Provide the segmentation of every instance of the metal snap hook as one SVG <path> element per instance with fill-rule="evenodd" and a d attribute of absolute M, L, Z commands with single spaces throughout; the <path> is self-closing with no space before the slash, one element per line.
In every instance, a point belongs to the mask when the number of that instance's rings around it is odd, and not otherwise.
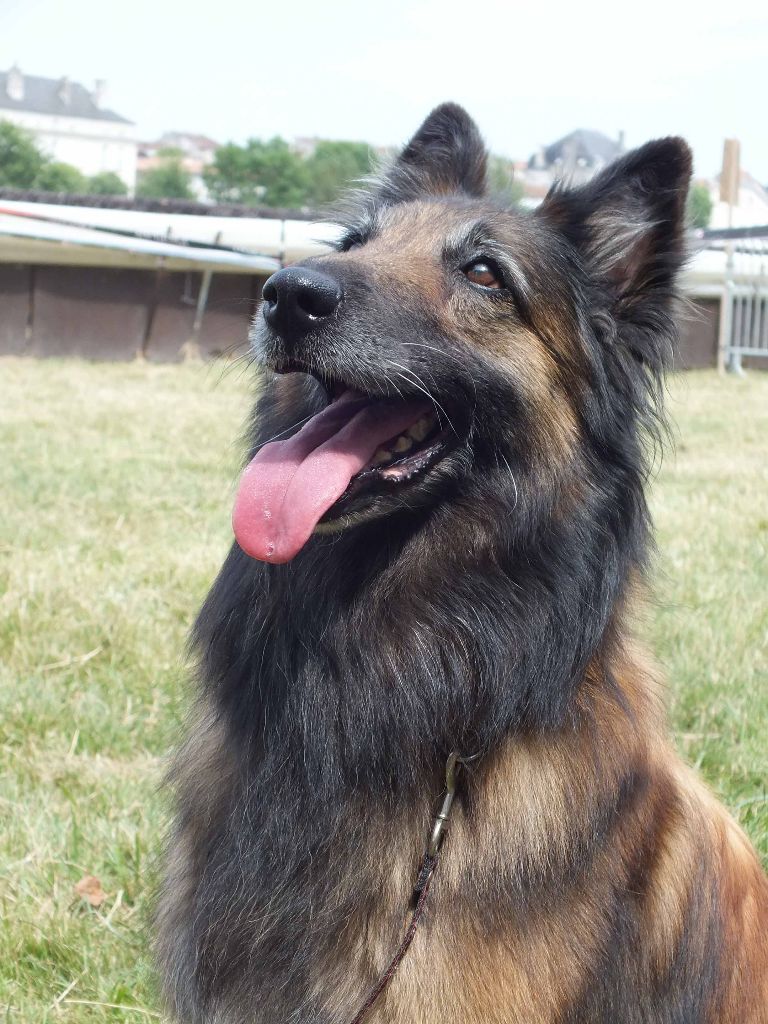
<path fill-rule="evenodd" d="M 477 758 L 478 754 L 467 757 L 461 757 L 457 751 L 452 751 L 447 758 L 445 776 L 445 793 L 440 809 L 433 822 L 427 854 L 430 858 L 435 858 L 441 847 L 447 827 L 447 823 L 454 800 L 460 768 L 464 764 Z"/>

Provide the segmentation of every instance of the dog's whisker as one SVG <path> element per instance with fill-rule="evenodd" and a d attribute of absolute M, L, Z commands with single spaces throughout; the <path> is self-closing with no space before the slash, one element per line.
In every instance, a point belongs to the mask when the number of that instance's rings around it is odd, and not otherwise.
<path fill-rule="evenodd" d="M 398 394 L 401 399 L 404 397 L 402 391 L 397 386 L 390 375 L 385 372 L 384 371 L 383 376 L 386 385 L 391 386 Z M 386 387 L 383 392 L 386 393 Z"/>
<path fill-rule="evenodd" d="M 446 421 L 455 435 L 459 436 L 450 418 L 442 405 L 431 393 L 422 379 L 411 369 L 391 360 L 391 364 L 399 368 L 403 373 L 398 374 L 402 379 L 416 387 L 420 391 L 432 402 L 438 414 L 442 413 Z M 403 374 L 410 374 L 414 380 L 411 380 Z"/>

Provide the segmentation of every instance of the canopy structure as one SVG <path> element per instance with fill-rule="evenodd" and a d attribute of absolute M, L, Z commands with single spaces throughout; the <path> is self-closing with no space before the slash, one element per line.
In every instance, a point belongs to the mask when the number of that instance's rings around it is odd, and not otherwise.
<path fill-rule="evenodd" d="M 107 227 L 80 226 L 75 222 L 46 215 L 34 204 L 0 204 L 0 261 L 17 263 L 142 268 L 150 269 L 160 267 L 170 270 L 208 270 L 220 272 L 271 274 L 280 267 L 280 260 L 267 255 L 241 252 L 219 246 L 188 245 L 185 240 L 160 240 L 137 232 L 115 231 Z M 22 205 L 28 205 L 34 208 L 29 212 L 13 208 Z M 54 207 L 58 214 L 67 208 Z"/>
<path fill-rule="evenodd" d="M 325 252 L 338 230 L 329 224 L 287 219 L 203 216 L 4 200 L 0 199 L 0 262 L 151 268 L 162 267 L 169 270 L 210 269 L 217 272 L 270 274 L 284 264 Z"/>
<path fill-rule="evenodd" d="M 0 320 L 0 351 L 60 354 L 71 352 L 97 358 L 119 358 L 136 351 L 160 358 L 173 358 L 178 352 L 195 353 L 204 345 L 210 353 L 230 350 L 247 337 L 249 317 L 264 279 L 288 263 L 325 252 L 339 230 L 330 225 L 258 211 L 252 216 L 212 212 L 196 213 L 117 208 L 57 201 L 46 202 L 0 197 L 0 296 L 4 312 Z"/>

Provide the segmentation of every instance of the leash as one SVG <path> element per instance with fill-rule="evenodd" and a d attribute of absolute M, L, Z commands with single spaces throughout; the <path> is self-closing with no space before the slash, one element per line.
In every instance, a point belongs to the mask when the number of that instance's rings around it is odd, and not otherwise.
<path fill-rule="evenodd" d="M 461 767 L 479 756 L 461 757 L 454 751 L 448 757 L 445 774 L 445 794 L 439 811 L 433 821 L 429 843 L 425 852 L 413 890 L 410 903 L 412 916 L 404 936 L 389 964 L 369 994 L 350 1024 L 361 1024 L 375 1003 L 388 986 L 410 947 L 425 909 L 430 886 L 447 829 L 447 824 L 454 799 Z"/>

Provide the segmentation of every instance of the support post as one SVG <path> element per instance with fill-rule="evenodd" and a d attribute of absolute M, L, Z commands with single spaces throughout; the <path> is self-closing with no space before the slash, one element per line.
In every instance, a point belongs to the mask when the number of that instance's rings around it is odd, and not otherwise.
<path fill-rule="evenodd" d="M 721 294 L 717 352 L 717 367 L 719 373 L 724 373 L 729 358 L 730 340 L 734 299 L 733 264 L 733 243 L 728 242 L 726 248 L 726 258 L 725 277 Z"/>
<path fill-rule="evenodd" d="M 182 346 L 180 351 L 184 360 L 199 360 L 201 356 L 199 339 L 209 294 L 213 271 L 208 268 L 203 273 L 198 295 L 191 336 Z"/>

